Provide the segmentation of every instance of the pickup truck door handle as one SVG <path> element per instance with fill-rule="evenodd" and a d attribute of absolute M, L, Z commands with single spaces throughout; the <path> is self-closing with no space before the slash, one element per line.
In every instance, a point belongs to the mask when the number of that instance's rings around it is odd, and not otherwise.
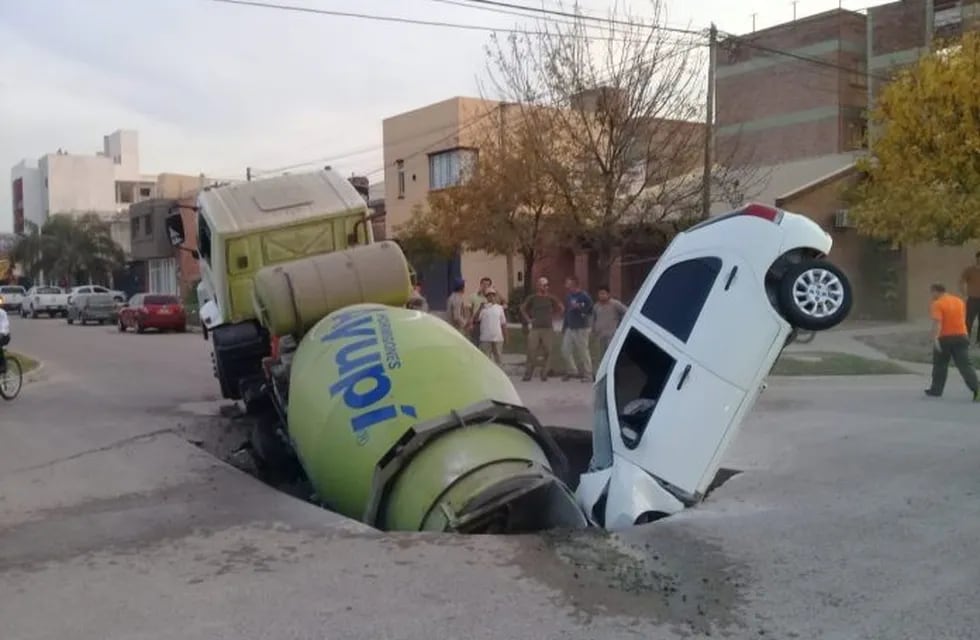
<path fill-rule="evenodd" d="M 685 383 L 687 379 L 691 369 L 691 365 L 689 363 L 685 368 L 681 375 L 676 387 L 677 391 L 681 389 Z"/>
<path fill-rule="evenodd" d="M 729 274 L 724 288 L 726 291 L 730 289 L 738 270 L 738 266 L 736 264 L 731 270 Z"/>

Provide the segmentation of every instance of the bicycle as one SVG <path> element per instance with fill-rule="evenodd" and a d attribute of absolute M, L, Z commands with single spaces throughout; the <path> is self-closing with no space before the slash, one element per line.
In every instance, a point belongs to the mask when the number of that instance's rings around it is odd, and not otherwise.
<path fill-rule="evenodd" d="M 10 402 L 18 396 L 23 383 L 23 374 L 21 364 L 17 358 L 9 355 L 6 356 L 6 371 L 0 375 L 0 398 Z"/>

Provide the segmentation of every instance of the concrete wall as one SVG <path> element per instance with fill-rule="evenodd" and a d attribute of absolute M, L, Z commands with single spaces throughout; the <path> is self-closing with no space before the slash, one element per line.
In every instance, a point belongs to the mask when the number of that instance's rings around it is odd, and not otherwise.
<path fill-rule="evenodd" d="M 963 269 L 974 263 L 974 254 L 980 249 L 979 245 L 967 245 L 959 247 L 939 246 L 933 243 L 907 248 L 907 317 L 911 320 L 920 320 L 928 318 L 929 286 L 934 283 L 944 284 L 950 292 L 959 292 L 959 279 Z"/>
<path fill-rule="evenodd" d="M 178 199 L 194 195 L 202 188 L 218 182 L 201 175 L 191 175 L 168 173 L 162 173 L 157 176 L 153 192 L 153 196 L 157 198 L 167 198 Z"/>
<path fill-rule="evenodd" d="M 164 221 L 175 203 L 175 199 L 166 199 L 156 198 L 132 205 L 129 209 L 129 216 L 131 228 L 132 258 L 136 260 L 144 260 L 173 257 L 173 248 L 170 244 Z"/>
<path fill-rule="evenodd" d="M 110 159 L 102 156 L 86 156 L 63 154 L 46 154 L 39 162 L 42 184 L 42 200 L 45 212 L 45 216 L 58 213 L 113 212 L 117 210 L 115 186 L 115 166 Z"/>
<path fill-rule="evenodd" d="M 844 10 L 834 10 L 774 27 L 725 42 L 719 47 L 716 114 L 720 151 L 737 145 L 739 161 L 766 164 L 801 158 L 839 153 L 860 146 L 861 111 L 866 105 L 865 76 L 863 72 L 866 54 L 866 28 L 864 15 Z M 782 55 L 765 49 L 790 52 L 797 57 Z M 823 60 L 826 64 L 816 64 L 799 58 Z M 853 73 L 834 66 L 853 68 Z"/>
<path fill-rule="evenodd" d="M 104 153 L 114 164 L 115 180 L 120 181 L 136 182 L 141 180 L 138 133 L 132 130 L 118 130 L 104 137 Z"/>

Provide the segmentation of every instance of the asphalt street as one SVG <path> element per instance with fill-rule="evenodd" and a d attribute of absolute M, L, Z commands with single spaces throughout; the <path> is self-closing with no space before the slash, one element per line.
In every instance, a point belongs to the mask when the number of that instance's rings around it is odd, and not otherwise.
<path fill-rule="evenodd" d="M 600 532 L 511 537 L 381 534 L 274 491 L 187 442 L 187 428 L 226 430 L 226 421 L 213 416 L 219 405 L 206 342 L 198 334 L 120 335 L 113 327 L 67 326 L 63 320 L 13 320 L 13 348 L 45 361 L 43 370 L 14 403 L 0 403 L 0 636 L 5 640 L 388 638 L 545 639 L 730 637 L 877 639 L 976 638 L 980 614 L 980 413 L 952 372 L 946 399 L 923 399 L 924 378 L 915 376 L 773 380 L 731 450 L 725 465 L 743 470 L 697 507 L 670 519 L 614 536 Z M 590 394 L 584 384 L 554 382 L 518 387 L 544 422 L 588 424 Z"/>

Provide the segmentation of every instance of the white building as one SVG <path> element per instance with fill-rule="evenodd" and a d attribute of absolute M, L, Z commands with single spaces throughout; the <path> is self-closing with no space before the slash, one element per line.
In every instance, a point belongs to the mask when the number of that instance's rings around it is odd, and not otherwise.
<path fill-rule="evenodd" d="M 41 173 L 36 161 L 23 160 L 12 168 L 11 172 L 14 224 L 14 231 L 19 232 L 23 231 L 24 222 L 28 221 L 40 227 L 44 220 L 44 206 L 42 194 L 42 182 Z"/>
<path fill-rule="evenodd" d="M 153 197 L 155 177 L 141 174 L 137 131 L 118 130 L 103 138 L 103 150 L 91 155 L 77 155 L 60 149 L 53 153 L 46 154 L 34 162 L 25 159 L 11 169 L 15 232 L 23 233 L 25 220 L 41 225 L 52 214 L 78 215 L 94 212 L 112 221 L 131 204 Z"/>

